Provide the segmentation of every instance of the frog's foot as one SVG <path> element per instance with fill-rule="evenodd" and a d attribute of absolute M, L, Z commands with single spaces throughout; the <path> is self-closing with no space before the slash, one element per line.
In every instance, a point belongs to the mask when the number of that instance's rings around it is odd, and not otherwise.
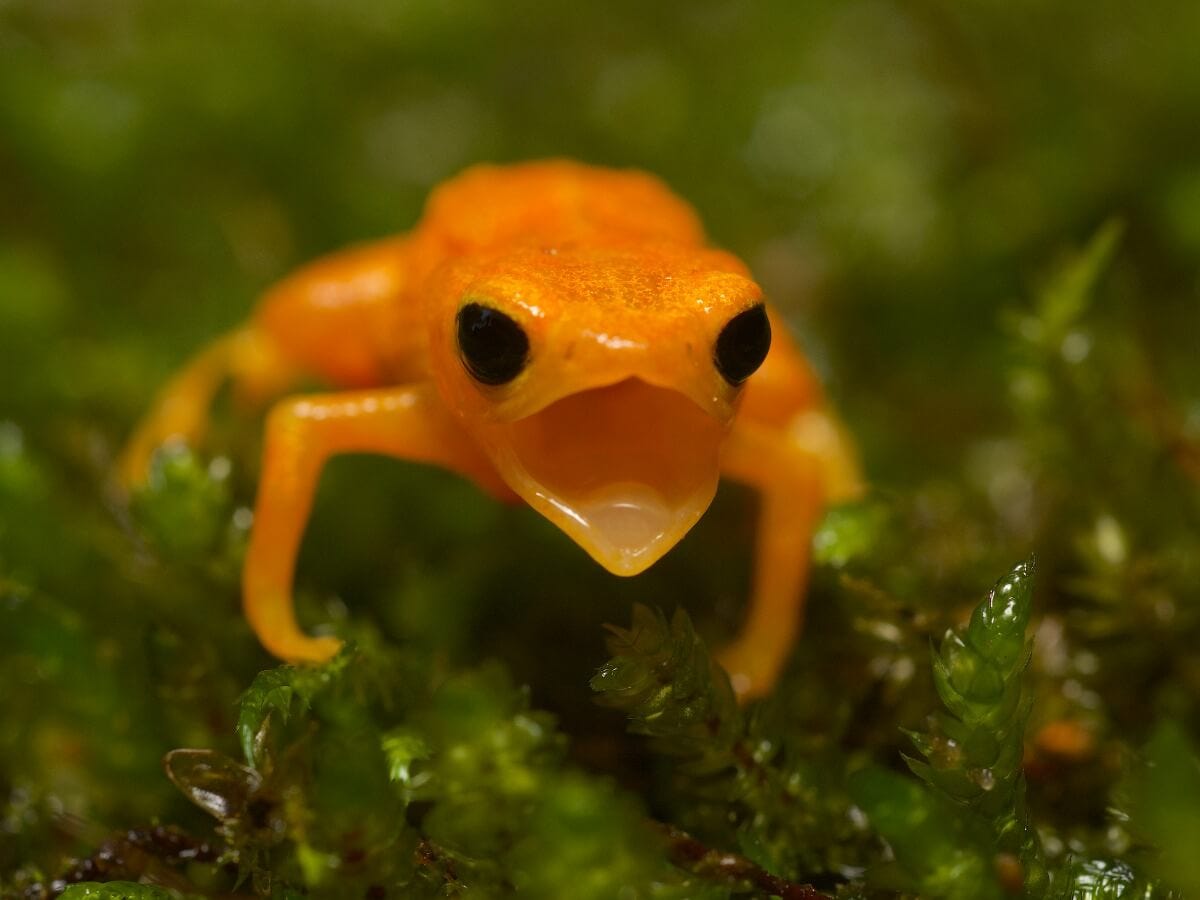
<path fill-rule="evenodd" d="M 293 601 L 289 592 L 257 578 L 254 568 L 248 567 L 243 572 L 243 607 L 247 619 L 265 649 L 275 656 L 288 662 L 318 664 L 326 662 L 338 653 L 343 642 L 332 636 L 310 637 L 301 629 L 295 617 Z"/>
<path fill-rule="evenodd" d="M 273 655 L 290 663 L 305 664 L 322 664 L 336 656 L 343 646 L 343 641 L 332 636 L 310 637 L 297 630 L 286 632 L 278 632 L 256 627 L 256 632 L 265 649 Z"/>
<path fill-rule="evenodd" d="M 743 636 L 717 653 L 717 660 L 728 674 L 734 691 L 740 703 L 746 703 L 766 696 L 776 684 L 786 658 L 787 647 L 777 648 L 748 636 Z"/>
<path fill-rule="evenodd" d="M 128 492 L 146 480 L 154 454 L 165 444 L 183 444 L 194 448 L 201 442 L 207 429 L 210 409 L 215 396 L 226 380 L 231 379 L 240 398 L 257 406 L 295 379 L 295 371 L 264 333 L 254 326 L 245 326 L 210 343 L 190 360 L 164 387 L 118 457 L 115 473 L 120 487 Z"/>

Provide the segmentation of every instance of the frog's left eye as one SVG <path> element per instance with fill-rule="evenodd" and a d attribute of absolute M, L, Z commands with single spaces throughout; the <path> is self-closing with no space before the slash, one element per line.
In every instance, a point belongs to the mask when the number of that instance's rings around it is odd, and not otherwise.
<path fill-rule="evenodd" d="M 765 306 L 760 304 L 744 311 L 731 319 L 725 326 L 718 337 L 714 352 L 714 362 L 719 372 L 732 386 L 738 386 L 757 370 L 766 358 L 771 344 L 771 329 Z"/>
<path fill-rule="evenodd" d="M 467 370 L 479 382 L 492 386 L 504 384 L 514 379 L 525 367 L 529 353 L 529 340 L 520 325 L 504 313 L 478 303 L 468 303 L 459 310 L 457 317 L 457 338 L 460 355 Z"/>

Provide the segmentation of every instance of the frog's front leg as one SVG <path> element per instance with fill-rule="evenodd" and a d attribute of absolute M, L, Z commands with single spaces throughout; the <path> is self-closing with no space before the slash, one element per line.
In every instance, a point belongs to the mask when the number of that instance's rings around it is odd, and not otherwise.
<path fill-rule="evenodd" d="M 752 593 L 747 618 L 737 638 L 718 655 L 740 699 L 747 700 L 767 694 L 776 682 L 802 626 L 812 533 L 827 501 L 851 496 L 858 491 L 856 468 L 852 456 L 837 424 L 819 409 L 798 414 L 783 426 L 752 419 L 736 421 L 722 455 L 722 473 L 759 491 L 761 500 L 754 564 Z"/>
<path fill-rule="evenodd" d="M 275 405 L 267 420 L 263 461 L 252 533 L 243 572 L 243 599 L 246 616 L 263 645 L 274 655 L 290 661 L 322 662 L 336 653 L 341 643 L 333 637 L 313 638 L 303 633 L 294 617 L 292 586 L 295 563 L 321 469 L 329 458 L 339 453 L 376 453 L 439 465 L 465 475 L 497 496 L 506 496 L 507 490 L 487 460 L 446 411 L 431 387 L 405 387 L 389 389 L 336 393 L 293 398 Z"/>

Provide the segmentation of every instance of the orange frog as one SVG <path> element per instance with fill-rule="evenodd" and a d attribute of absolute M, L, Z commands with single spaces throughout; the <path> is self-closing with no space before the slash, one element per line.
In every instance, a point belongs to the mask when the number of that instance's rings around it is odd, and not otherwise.
<path fill-rule="evenodd" d="M 269 290 L 249 323 L 205 348 L 167 385 L 121 458 L 121 477 L 128 486 L 142 479 L 154 450 L 165 441 L 199 441 L 213 395 L 227 378 L 251 397 L 279 394 L 297 374 L 315 375 L 338 387 L 335 392 L 284 399 L 268 415 L 261 478 L 243 576 L 244 613 L 265 648 L 285 660 L 320 662 L 338 651 L 338 639 L 305 635 L 293 615 L 293 567 L 322 465 L 334 454 L 370 452 L 436 464 L 464 475 L 498 499 L 528 502 L 613 574 L 632 576 L 648 568 L 683 537 L 708 508 L 722 475 L 755 487 L 762 497 L 752 599 L 743 631 L 720 657 L 741 697 L 759 696 L 772 686 L 800 629 L 811 534 L 824 505 L 857 491 L 857 471 L 849 443 L 823 402 L 813 374 L 738 258 L 707 245 L 695 212 L 652 176 L 561 161 L 474 167 L 436 189 L 413 232 L 344 251 L 311 264 Z"/>

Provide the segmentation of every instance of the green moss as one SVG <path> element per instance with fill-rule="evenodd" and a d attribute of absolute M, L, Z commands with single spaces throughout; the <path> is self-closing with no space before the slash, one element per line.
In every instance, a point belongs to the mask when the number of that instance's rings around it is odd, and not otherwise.
<path fill-rule="evenodd" d="M 1055 900 L 1066 898 L 1073 900 L 1176 900 L 1178 895 L 1157 883 L 1137 875 L 1133 868 L 1125 864 L 1102 860 L 1089 860 L 1069 859 L 1057 872 L 1050 892 L 1047 896 Z"/>
<path fill-rule="evenodd" d="M 138 488 L 132 500 L 131 511 L 155 549 L 170 559 L 179 561 L 202 560 L 217 556 L 222 549 L 221 543 L 235 527 L 231 524 L 232 504 L 228 483 L 229 463 L 228 459 L 216 459 L 205 468 L 195 454 L 184 447 L 167 447 L 156 453 L 144 484 Z"/>
<path fill-rule="evenodd" d="M 71 885 L 59 896 L 67 900 L 171 900 L 179 895 L 155 886 L 129 882 L 114 881 L 105 883 L 83 883 Z"/>
<path fill-rule="evenodd" d="M 1142 764 L 1131 773 L 1131 781 L 1127 786 L 1131 828 L 1151 847 L 1156 848 L 1145 862 L 1145 867 L 1185 897 L 1200 891 L 1200 860 L 1196 858 L 1195 848 L 1200 845 L 1200 755 L 1178 726 L 1168 723 L 1158 729 L 1145 749 Z"/>
<path fill-rule="evenodd" d="M 931 897 L 988 896 L 1011 894 L 1036 898 L 1044 895 L 1048 879 L 1041 844 L 1027 812 L 1022 764 L 1025 725 L 1032 699 L 1022 686 L 1032 647 L 1024 636 L 1032 612 L 1033 563 L 1022 563 L 997 583 L 985 600 L 976 606 L 964 631 L 948 633 L 933 658 L 934 685 L 947 711 L 935 717 L 935 732 L 909 734 L 925 761 L 905 757 L 911 770 L 933 790 L 927 794 L 885 772 L 870 770 L 856 778 L 853 796 L 894 849 L 897 865 L 908 874 L 915 888 Z M 1013 872 L 1001 886 L 997 871 L 1005 854 L 1013 861 Z"/>
<path fill-rule="evenodd" d="M 869 817 L 872 825 L 888 843 L 895 856 L 895 863 L 881 865 L 871 876 L 877 886 L 915 893 L 932 898 L 992 900 L 1006 895 L 997 882 L 984 836 L 976 822 L 956 816 L 952 805 L 909 780 L 883 769 L 872 768 L 856 774 L 851 794 Z"/>
<path fill-rule="evenodd" d="M 938 716 L 936 733 L 910 735 L 926 761 L 908 760 L 911 769 L 936 791 L 977 816 L 990 827 L 996 852 L 1012 854 L 1021 864 L 1024 896 L 1041 897 L 1047 878 L 1041 845 L 1027 814 L 1022 766 L 1026 722 L 1033 699 L 1022 686 L 1032 647 L 1024 635 L 1032 614 L 1033 562 L 1020 564 L 996 585 L 986 599 L 976 607 L 963 634 L 948 633 L 933 660 L 934 685 L 949 715 Z"/>
<path fill-rule="evenodd" d="M 260 737 L 269 717 L 274 713 L 281 722 L 286 722 L 293 711 L 303 712 L 308 709 L 317 694 L 333 685 L 345 672 L 353 650 L 345 650 L 328 663 L 318 667 L 281 667 L 260 672 L 239 700 L 237 732 L 245 758 L 251 766 L 259 761 L 260 754 L 255 746 L 256 738 Z"/>

